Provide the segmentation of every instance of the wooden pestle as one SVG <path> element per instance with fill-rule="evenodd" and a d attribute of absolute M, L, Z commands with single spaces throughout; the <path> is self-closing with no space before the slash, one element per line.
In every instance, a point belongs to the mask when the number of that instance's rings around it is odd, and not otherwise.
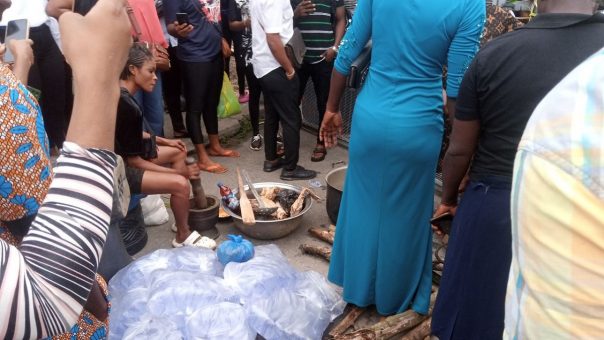
<path fill-rule="evenodd" d="M 201 178 L 191 179 L 190 180 L 194 197 L 195 209 L 204 209 L 208 207 L 207 198 L 205 194 L 204 190 L 201 184 Z M 186 161 L 187 165 L 195 164 L 193 163 L 197 162 L 194 159 L 187 157 Z"/>

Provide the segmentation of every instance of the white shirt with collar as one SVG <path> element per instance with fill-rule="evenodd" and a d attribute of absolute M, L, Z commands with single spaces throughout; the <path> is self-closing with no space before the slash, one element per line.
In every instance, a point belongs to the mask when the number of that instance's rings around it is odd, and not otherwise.
<path fill-rule="evenodd" d="M 11 7 L 6 10 L 3 14 L 0 22 L 0 26 L 6 26 L 8 22 L 12 20 L 27 18 L 30 27 L 38 27 L 47 22 L 49 18 L 46 12 L 46 7 L 49 0 L 12 0 Z"/>
<path fill-rule="evenodd" d="M 253 52 L 252 63 L 254 68 L 254 72 L 257 78 L 263 77 L 281 66 L 272 53 L 267 43 L 266 34 L 278 33 L 284 46 L 293 36 L 293 11 L 289 0 L 250 0 L 250 12 L 252 28 L 252 48 Z"/>

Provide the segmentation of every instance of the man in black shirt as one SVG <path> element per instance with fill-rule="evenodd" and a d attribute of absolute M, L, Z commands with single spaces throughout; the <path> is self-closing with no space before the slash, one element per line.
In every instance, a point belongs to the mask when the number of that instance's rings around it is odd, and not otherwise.
<path fill-rule="evenodd" d="M 458 97 L 450 145 L 445 157 L 443 170 L 444 186 L 441 204 L 435 214 L 456 213 L 450 237 L 446 263 L 432 322 L 432 333 L 440 339 L 484 339 L 501 338 L 504 324 L 504 302 L 511 255 L 510 189 L 516 150 L 529 117 L 542 98 L 575 67 L 604 46 L 604 14 L 594 14 L 595 4 L 594 0 L 541 0 L 539 9 L 541 14 L 525 26 L 492 41 L 479 52 L 466 73 Z M 457 210 L 457 189 L 473 158 L 470 170 L 470 183 Z"/>

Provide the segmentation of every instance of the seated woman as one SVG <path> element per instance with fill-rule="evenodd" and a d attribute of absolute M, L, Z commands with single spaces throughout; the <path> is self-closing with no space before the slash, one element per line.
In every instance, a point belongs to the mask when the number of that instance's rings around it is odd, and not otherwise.
<path fill-rule="evenodd" d="M 68 14 L 61 22 L 63 50 L 73 70 L 76 93 L 72 119 L 62 153 L 54 170 L 54 177 L 50 183 L 47 158 L 48 145 L 43 133 L 26 134 L 33 128 L 30 120 L 8 127 L 12 134 L 1 134 L 3 146 L 27 135 L 33 138 L 30 142 L 21 142 L 13 154 L 3 153 L 2 170 L 2 198 L 13 200 L 13 207 L 2 206 L 3 219 L 11 220 L 37 212 L 19 248 L 0 239 L 0 305 L 15 308 L 4 308 L 0 316 L 0 339 L 34 339 L 53 336 L 102 339 L 107 336 L 104 328 L 93 329 L 91 317 L 84 318 L 89 328 L 84 330 L 83 325 L 74 325 L 83 312 L 87 299 L 99 292 L 95 287 L 96 271 L 105 241 L 111 214 L 114 190 L 114 178 L 118 159 L 112 151 L 117 102 L 120 95 L 115 86 L 121 67 L 114 65 L 126 61 L 130 38 L 124 0 L 99 0 L 99 4 L 86 18 Z M 11 120 L 36 117 L 39 108 L 34 98 L 3 64 L 0 68 L 0 77 L 10 100 L 2 102 L 3 118 L 12 115 L 7 108 L 14 107 L 16 111 Z M 32 63 L 33 57 L 29 44 L 10 45 L 15 58 L 14 72 L 18 79 L 27 79 L 26 71 Z M 85 315 L 95 315 L 100 320 L 107 320 L 107 303 Z M 14 185 L 23 173 L 37 188 L 20 188 Z M 11 165 L 15 158 L 29 152 L 37 154 L 27 158 L 24 168 Z M 101 58 L 107 51 L 112 51 L 111 58 Z M 12 197 L 14 191 L 22 189 L 22 194 Z"/>
<path fill-rule="evenodd" d="M 116 125 L 116 153 L 123 157 L 127 166 L 126 171 L 131 193 L 158 194 L 171 193 L 170 203 L 174 214 L 176 236 L 172 243 L 172 247 L 195 246 L 213 248 L 217 245 L 213 240 L 202 236 L 196 231 L 191 231 L 188 224 L 190 185 L 188 179 L 193 178 L 198 178 L 200 170 L 196 164 L 189 165 L 185 164 L 186 156 L 186 147 L 182 141 L 165 139 L 149 133 L 150 129 L 142 129 L 145 124 L 141 110 L 133 96 L 139 89 L 148 92 L 153 90 L 157 79 L 154 59 L 150 51 L 143 44 L 134 44 L 130 50 L 128 60 L 120 77 L 120 84 L 121 88 Z M 154 146 L 145 148 L 144 144 L 149 142 L 155 138 L 157 145 L 157 149 L 153 150 Z M 163 167 L 167 163 L 171 167 Z"/>

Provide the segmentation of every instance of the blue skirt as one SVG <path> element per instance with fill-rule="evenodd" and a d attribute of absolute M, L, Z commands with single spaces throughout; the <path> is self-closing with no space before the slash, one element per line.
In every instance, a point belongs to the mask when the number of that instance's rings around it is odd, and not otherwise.
<path fill-rule="evenodd" d="M 452 339 L 501 339 L 503 334 L 505 311 L 505 296 L 512 254 L 510 204 L 511 180 L 506 178 L 490 178 L 480 181 L 471 181 L 461 200 L 454 220 L 447 250 L 443 275 L 432 318 L 432 333 L 441 340 Z"/>

